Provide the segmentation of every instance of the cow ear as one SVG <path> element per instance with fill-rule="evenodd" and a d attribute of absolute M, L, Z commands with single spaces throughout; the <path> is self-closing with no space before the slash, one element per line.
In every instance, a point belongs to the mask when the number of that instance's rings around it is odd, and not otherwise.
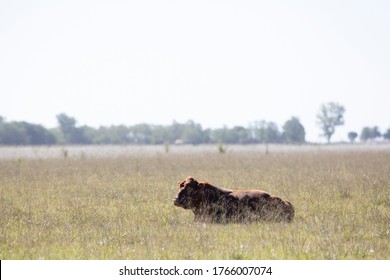
<path fill-rule="evenodd" d="M 182 186 L 183 181 L 179 181 L 178 180 L 177 185 L 180 190 L 181 184 Z"/>
<path fill-rule="evenodd" d="M 192 176 L 188 176 L 186 179 L 186 181 L 194 181 L 194 178 Z"/>

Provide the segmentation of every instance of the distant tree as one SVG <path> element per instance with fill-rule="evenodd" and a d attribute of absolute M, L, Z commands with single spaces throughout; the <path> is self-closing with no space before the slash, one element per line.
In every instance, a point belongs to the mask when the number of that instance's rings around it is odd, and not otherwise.
<path fill-rule="evenodd" d="M 251 137 L 255 143 L 281 143 L 283 139 L 282 138 L 282 134 L 279 130 L 277 125 L 273 122 L 268 122 L 263 120 L 261 121 L 257 121 L 250 125 L 249 133 Z"/>
<path fill-rule="evenodd" d="M 4 145 L 26 145 L 30 144 L 29 142 L 29 138 L 27 133 L 23 126 L 21 124 L 16 122 L 11 122 L 13 123 L 4 123 L 0 125 L 0 143 Z"/>
<path fill-rule="evenodd" d="M 360 139 L 365 142 L 369 140 L 373 140 L 381 136 L 381 134 L 378 127 L 376 126 L 372 127 L 364 127 L 360 135 Z"/>
<path fill-rule="evenodd" d="M 168 132 L 167 127 L 160 125 L 156 125 L 151 127 L 151 144 L 162 144 L 168 141 L 167 139 L 169 138 L 167 134 L 168 134 Z"/>
<path fill-rule="evenodd" d="M 170 143 L 174 143 L 179 140 L 183 140 L 181 138 L 183 134 L 184 128 L 185 130 L 185 125 L 177 122 L 176 121 L 172 121 L 174 122 L 168 127 L 168 140 Z"/>
<path fill-rule="evenodd" d="M 97 129 L 91 127 L 85 126 L 78 128 L 83 130 L 84 135 L 88 141 L 92 144 L 126 144 L 131 142 L 128 136 L 130 129 L 123 125 L 119 125 L 117 126 L 113 125 L 108 127 L 102 126 Z"/>
<path fill-rule="evenodd" d="M 185 125 L 183 130 L 182 133 L 181 138 L 185 144 L 186 143 L 196 145 L 202 143 L 204 138 L 202 128 L 200 124 L 198 124 L 191 120 L 189 120 Z"/>
<path fill-rule="evenodd" d="M 351 143 L 355 143 L 354 142 L 358 135 L 358 133 L 354 132 L 349 132 L 348 135 L 348 137 Z"/>
<path fill-rule="evenodd" d="M 211 131 L 213 130 L 209 129 L 203 129 L 203 142 L 201 143 L 211 143 Z"/>
<path fill-rule="evenodd" d="M 368 127 L 364 127 L 361 132 L 360 135 L 360 140 L 364 141 L 364 142 L 368 140 L 369 138 L 370 140 L 370 133 L 371 135 L 370 128 Z"/>
<path fill-rule="evenodd" d="M 57 115 L 57 120 L 58 122 L 66 144 L 89 144 L 90 140 L 85 136 L 85 127 L 82 128 L 76 127 L 76 123 L 77 123 L 76 119 L 67 115 L 63 113 Z"/>
<path fill-rule="evenodd" d="M 238 139 L 238 136 L 235 134 L 233 130 L 225 126 L 226 127 L 215 129 L 214 128 L 211 132 L 211 138 L 214 143 L 219 143 L 232 144 L 237 143 Z"/>
<path fill-rule="evenodd" d="M 149 124 L 141 123 L 143 124 L 138 124 L 131 127 L 129 129 L 128 137 L 131 143 L 140 144 L 151 144 L 152 142 L 152 128 Z"/>
<path fill-rule="evenodd" d="M 250 138 L 251 142 L 256 143 L 261 143 L 265 144 L 265 153 L 268 154 L 269 152 L 269 143 L 282 143 L 283 141 L 283 135 L 279 130 L 277 125 L 273 122 L 267 122 L 263 120 L 261 121 L 257 121 L 251 124 L 250 125 L 248 131 Z"/>
<path fill-rule="evenodd" d="M 55 144 L 56 140 L 53 134 L 41 125 L 33 124 L 25 122 L 9 122 L 9 123 L 2 121 L 0 124 L 0 144 L 11 145 L 34 145 Z"/>
<path fill-rule="evenodd" d="M 236 126 L 232 128 L 232 133 L 234 133 L 237 140 L 236 144 L 246 144 L 251 142 L 250 138 L 250 134 L 248 130 L 248 129 L 245 128 L 241 126 Z"/>
<path fill-rule="evenodd" d="M 335 131 L 336 126 L 344 125 L 344 117 L 345 108 L 337 103 L 331 102 L 330 103 L 322 104 L 319 111 L 317 115 L 317 123 L 323 132 L 322 136 L 326 138 L 328 143 L 330 143 L 330 140 Z"/>
<path fill-rule="evenodd" d="M 264 132 L 265 142 L 266 143 L 281 143 L 282 141 L 282 134 L 279 130 L 277 125 L 273 122 L 268 122 Z"/>
<path fill-rule="evenodd" d="M 390 140 L 390 128 L 382 135 L 384 139 Z"/>
<path fill-rule="evenodd" d="M 55 136 L 52 133 L 42 126 L 25 122 L 21 122 L 20 124 L 23 128 L 28 136 L 28 141 L 30 145 L 55 144 L 56 142 Z"/>
<path fill-rule="evenodd" d="M 289 143 L 296 143 L 300 144 L 305 142 L 305 130 L 303 126 L 297 117 L 293 117 L 289 120 L 284 123 L 283 128 L 283 138 L 284 142 Z"/>
<path fill-rule="evenodd" d="M 253 143 L 261 143 L 262 141 L 262 131 L 266 123 L 266 122 L 262 120 L 263 121 L 257 121 L 250 123 L 248 129 L 250 138 Z"/>
<path fill-rule="evenodd" d="M 52 128 L 49 130 L 52 135 L 53 135 L 55 139 L 55 143 L 58 144 L 65 144 L 65 140 L 62 132 L 59 127 L 54 127 L 56 128 Z"/>
<path fill-rule="evenodd" d="M 76 126 L 76 119 L 67 115 L 63 113 L 56 115 L 61 131 L 65 134 L 63 135 L 69 135 L 72 133 Z"/>

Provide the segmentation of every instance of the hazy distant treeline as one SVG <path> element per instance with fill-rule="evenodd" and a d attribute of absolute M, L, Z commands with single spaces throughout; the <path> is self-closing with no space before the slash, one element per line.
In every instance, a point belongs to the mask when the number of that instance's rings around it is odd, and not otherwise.
<path fill-rule="evenodd" d="M 177 144 L 194 144 L 215 143 L 238 144 L 271 143 L 291 143 L 300 144 L 305 143 L 305 129 L 297 117 L 293 117 L 285 122 L 281 129 L 274 122 L 258 121 L 252 123 L 246 127 L 240 126 L 236 126 L 231 128 L 225 127 L 214 129 L 203 129 L 201 125 L 191 120 L 184 123 L 173 122 L 171 125 L 162 125 L 140 124 L 129 126 L 122 125 L 108 126 L 103 126 L 96 128 L 85 126 L 78 126 L 76 119 L 65 114 L 57 114 L 58 127 L 52 129 L 48 129 L 40 125 L 23 122 L 6 122 L 4 118 L 0 117 L 0 145 L 44 145 L 67 144 L 162 144 L 166 143 Z M 363 128 L 361 136 L 366 138 L 361 140 L 366 140 L 382 136 L 385 138 L 390 139 L 390 128 L 385 134 L 381 135 L 377 128 Z M 357 137 L 357 133 L 353 132 L 353 140 Z"/>
<path fill-rule="evenodd" d="M 57 114 L 58 127 L 52 129 L 48 129 L 40 125 L 23 122 L 7 122 L 0 116 L 0 144 L 5 145 L 43 145 L 66 144 L 162 144 L 166 143 L 177 144 L 229 143 L 230 144 L 267 143 L 305 143 L 305 129 L 297 118 L 292 118 L 286 122 L 281 131 L 276 124 L 272 122 L 260 121 L 254 122 L 247 127 L 238 126 L 231 128 L 203 129 L 201 125 L 191 120 L 184 123 L 174 122 L 170 125 L 139 124 L 131 126 L 120 125 L 110 126 L 102 126 L 98 128 L 94 128 L 89 126 L 78 126 L 76 119 L 65 114 Z"/>

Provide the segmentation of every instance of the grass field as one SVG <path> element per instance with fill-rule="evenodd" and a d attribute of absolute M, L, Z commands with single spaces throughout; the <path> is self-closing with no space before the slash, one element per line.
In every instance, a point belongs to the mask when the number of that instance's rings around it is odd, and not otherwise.
<path fill-rule="evenodd" d="M 316 147 L 272 148 L 267 156 L 261 146 L 250 148 L 228 147 L 227 153 L 219 154 L 216 146 L 184 148 L 171 147 L 166 154 L 164 147 L 122 148 L 123 152 L 99 154 L 104 147 L 84 147 L 75 152 L 70 148 L 46 148 L 53 156 L 44 156 L 44 148 L 39 148 L 33 156 L 25 156 L 16 148 L 0 148 L 0 259 L 355 259 L 390 259 L 390 147 L 349 149 Z M 214 184 L 236 189 L 260 188 L 289 201 L 295 206 L 296 214 L 293 223 L 209 224 L 194 222 L 192 212 L 173 206 L 177 180 L 184 180 L 188 175 Z"/>

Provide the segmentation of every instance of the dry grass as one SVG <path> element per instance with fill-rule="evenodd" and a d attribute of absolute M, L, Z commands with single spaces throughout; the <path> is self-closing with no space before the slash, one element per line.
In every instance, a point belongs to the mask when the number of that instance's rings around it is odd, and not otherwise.
<path fill-rule="evenodd" d="M 147 156 L 127 154 L 123 157 L 93 157 L 88 155 L 65 158 L 0 159 L 0 259 L 390 259 L 390 150 L 308 150 L 289 152 L 273 152 L 266 156 L 260 148 L 253 151 L 228 149 L 227 154 L 219 154 L 216 147 L 212 149 L 193 148 L 188 152 L 175 153 L 173 146 L 166 155 L 161 146 L 161 152 L 154 151 Z M 173 206 L 172 200 L 176 193 L 176 182 L 189 176 L 230 188 L 261 188 L 292 202 L 296 209 L 295 220 L 290 224 L 274 223 L 230 224 L 206 224 L 193 222 L 193 213 Z"/>

